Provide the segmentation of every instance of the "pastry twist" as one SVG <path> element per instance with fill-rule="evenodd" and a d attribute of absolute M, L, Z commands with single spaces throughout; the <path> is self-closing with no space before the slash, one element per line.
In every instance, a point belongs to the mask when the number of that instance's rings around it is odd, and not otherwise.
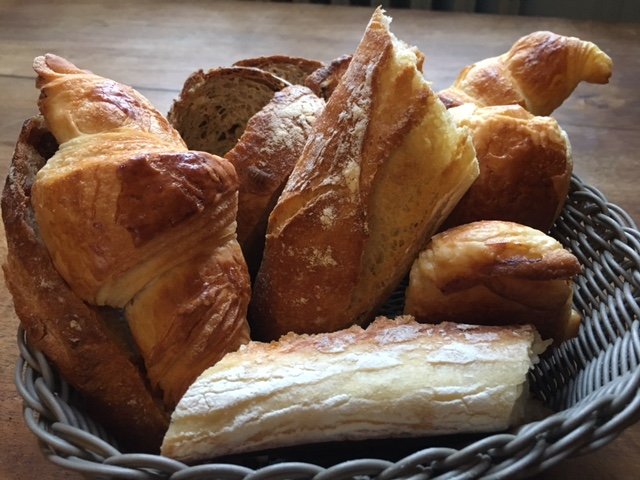
<path fill-rule="evenodd" d="M 246 313 L 250 289 L 247 269 L 236 239 L 236 222 L 238 180 L 233 166 L 226 160 L 204 152 L 188 151 L 180 136 L 151 104 L 134 89 L 82 70 L 54 54 L 36 58 L 34 65 L 41 91 L 39 107 L 48 127 L 60 145 L 56 153 L 38 173 L 32 191 L 32 204 L 41 236 L 59 273 L 79 297 L 89 304 L 123 308 L 131 331 L 144 360 L 152 386 L 161 390 L 166 404 L 171 409 L 191 382 L 207 367 L 248 340 Z"/>
<path fill-rule="evenodd" d="M 581 81 L 599 84 L 607 84 L 612 72 L 612 59 L 593 43 L 573 37 L 568 37 L 545 31 L 538 31 L 520 38 L 509 51 L 499 56 L 488 58 L 464 68 L 459 75 L 452 86 L 438 93 L 447 108 L 467 103 L 474 103 L 482 106 L 519 104 L 535 115 L 548 115 L 561 105 Z"/>

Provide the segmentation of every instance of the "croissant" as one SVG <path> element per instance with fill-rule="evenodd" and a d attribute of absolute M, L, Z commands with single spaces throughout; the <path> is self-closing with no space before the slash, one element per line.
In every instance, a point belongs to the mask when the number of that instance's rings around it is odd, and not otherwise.
<path fill-rule="evenodd" d="M 39 108 L 60 147 L 38 173 L 32 191 L 32 204 L 41 236 L 59 273 L 78 296 L 90 305 L 103 305 L 123 309 L 132 334 L 144 360 L 151 386 L 161 391 L 166 405 L 171 408 L 198 375 L 228 352 L 247 342 L 249 336 L 246 315 L 250 288 L 247 268 L 236 238 L 236 222 L 238 180 L 233 166 L 226 160 L 207 153 L 188 150 L 180 136 L 144 97 L 131 88 L 80 69 L 60 57 L 48 55 L 36 58 L 34 65 L 40 90 Z"/>
<path fill-rule="evenodd" d="M 42 116 L 37 116 L 25 122 L 18 138 L 2 196 L 2 214 L 7 243 L 7 253 L 3 268 L 6 284 L 12 296 L 14 308 L 30 344 L 44 353 L 60 374 L 84 399 L 87 409 L 93 418 L 109 428 L 121 447 L 130 451 L 156 452 L 168 426 L 169 416 L 161 402 L 150 389 L 140 365 L 140 359 L 130 347 L 130 336 L 117 311 L 89 305 L 82 301 L 68 286 L 56 270 L 40 237 L 31 206 L 30 193 L 37 172 L 57 150 L 58 144 L 46 127 Z"/>
<path fill-rule="evenodd" d="M 597 47 L 594 43 L 545 31 L 538 31 L 520 38 L 507 53 L 480 61 L 463 69 L 452 86 L 439 92 L 439 97 L 448 108 L 466 103 L 475 103 L 481 106 L 519 104 L 535 115 L 548 115 L 561 105 L 581 81 L 599 84 L 607 84 L 612 72 L 612 59 Z"/>
<path fill-rule="evenodd" d="M 458 126 L 468 128 L 472 136 L 480 168 L 479 176 L 458 203 L 443 224 L 441 230 L 479 220 L 507 220 L 548 232 L 561 212 L 568 194 L 573 166 L 571 147 L 568 137 L 554 118 L 546 116 L 535 116 L 518 105 L 506 105 L 483 107 L 468 103 L 448 110 Z"/>

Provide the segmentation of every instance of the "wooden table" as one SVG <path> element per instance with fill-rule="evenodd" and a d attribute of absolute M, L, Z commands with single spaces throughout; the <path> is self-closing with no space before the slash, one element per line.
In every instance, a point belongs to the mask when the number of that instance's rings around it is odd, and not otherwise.
<path fill-rule="evenodd" d="M 278 53 L 328 60 L 354 50 L 373 9 L 368 8 L 256 2 L 136 1 L 85 2 L 33 0 L 26 2 L 2 0 L 0 6 L 0 176 L 5 177 L 14 145 L 22 121 L 36 112 L 37 95 L 31 63 L 34 57 L 47 51 L 63 55 L 78 65 L 137 88 L 165 113 L 187 77 L 195 69 L 226 65 L 240 58 Z M 554 114 L 572 140 L 576 173 L 630 213 L 636 222 L 640 220 L 638 153 L 640 149 L 640 94 L 637 87 L 640 76 L 640 25 L 616 25 L 545 18 L 507 17 L 422 11 L 392 10 L 394 33 L 426 53 L 425 74 L 437 90 L 449 85 L 463 65 L 504 52 L 521 35 L 545 29 L 594 41 L 614 59 L 614 77 L 608 86 L 580 85 L 571 98 Z M 46 462 L 38 451 L 35 439 L 23 424 L 20 399 L 12 383 L 17 352 L 14 339 L 18 323 L 4 281 L 0 289 L 1 318 L 0 329 L 0 478 L 27 479 L 81 478 Z M 586 457 L 568 460 L 538 478 L 553 479 L 632 479 L 640 473 L 640 424 L 624 432 L 615 442 Z M 2 257 L 7 252 L 3 238 L 0 244 Z"/>

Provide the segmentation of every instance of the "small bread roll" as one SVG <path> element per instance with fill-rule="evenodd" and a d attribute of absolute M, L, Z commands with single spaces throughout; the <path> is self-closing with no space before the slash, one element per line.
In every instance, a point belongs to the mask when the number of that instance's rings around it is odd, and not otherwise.
<path fill-rule="evenodd" d="M 458 126 L 468 128 L 471 132 L 480 168 L 480 174 L 444 223 L 442 230 L 479 220 L 503 220 L 515 222 L 548 232 L 561 212 L 567 198 L 573 166 L 570 143 L 566 134 L 552 117 L 534 116 L 518 105 L 486 107 L 478 107 L 472 103 L 449 109 Z"/>
<path fill-rule="evenodd" d="M 462 432 L 500 431 L 525 420 L 528 392 L 526 383 L 527 373 L 545 346 L 532 326 L 486 327 L 452 324 L 430 325 L 418 324 L 412 317 L 401 317 L 394 320 L 380 317 L 365 330 L 357 326 L 329 334 L 305 335 L 289 334 L 273 343 L 251 342 L 203 373 L 189 389 L 175 410 L 161 449 L 163 455 L 183 461 L 192 462 L 223 455 L 317 442 L 423 436 Z"/>
<path fill-rule="evenodd" d="M 560 243 L 540 231 L 516 223 L 497 221 L 483 221 L 457 227 L 436 235 L 412 266 L 406 296 L 405 313 L 415 316 L 419 321 L 434 322 L 453 321 L 472 324 L 495 325 L 532 323 L 544 339 L 552 338 L 558 343 L 577 334 L 580 321 L 579 315 L 572 308 L 573 283 L 571 277 L 579 273 L 581 268 L 577 258 L 562 247 Z"/>

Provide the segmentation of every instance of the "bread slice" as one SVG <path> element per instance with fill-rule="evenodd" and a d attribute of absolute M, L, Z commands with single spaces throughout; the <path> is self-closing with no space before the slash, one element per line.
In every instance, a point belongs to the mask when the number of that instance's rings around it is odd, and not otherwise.
<path fill-rule="evenodd" d="M 325 102 L 306 87 L 299 85 L 291 85 L 276 93 L 271 101 L 250 119 L 244 132 L 233 149 L 224 156 L 235 167 L 239 180 L 237 227 L 238 240 L 241 246 L 251 273 L 255 275 L 260 264 L 269 214 L 276 203 L 289 176 L 303 149 L 314 122 L 323 109 Z"/>
<path fill-rule="evenodd" d="M 442 434 L 499 431 L 524 421 L 527 414 L 527 372 L 545 347 L 532 326 L 484 327 L 454 324 L 428 325 L 416 323 L 410 316 L 392 320 L 381 317 L 366 329 L 355 327 L 329 334 L 307 335 L 290 334 L 271 344 L 253 342 L 228 355 L 218 364 L 204 372 L 189 389 L 175 410 L 161 449 L 163 455 L 183 461 L 192 462 L 223 455 L 317 442 L 424 436 Z"/>
<path fill-rule="evenodd" d="M 273 74 L 293 84 L 303 85 L 306 77 L 316 70 L 324 66 L 322 62 L 315 60 L 298 57 L 294 57 L 283 55 L 272 55 L 246 59 L 235 62 L 233 66 L 250 67 L 257 68 Z"/>
<path fill-rule="evenodd" d="M 180 134 L 189 148 L 222 156 L 232 148 L 244 130 L 249 119 L 269 102 L 275 93 L 287 86 L 288 82 L 265 71 L 247 67 L 229 67 L 213 69 L 206 72 L 199 70 L 188 77 L 178 98 L 174 101 L 167 118 Z"/>
<path fill-rule="evenodd" d="M 405 275 L 417 254 L 477 176 L 478 167 L 471 141 L 466 131 L 456 127 L 443 106 L 417 68 L 422 58 L 419 53 L 394 37 L 388 30 L 389 20 L 379 8 L 374 14 L 347 71 L 314 126 L 304 150 L 269 220 L 264 257 L 254 287 L 251 309 L 252 329 L 259 338 L 276 338 L 287 332 L 312 333 L 336 330 L 372 320 L 375 311 Z"/>
<path fill-rule="evenodd" d="M 170 420 L 159 399 L 148 386 L 138 353 L 132 347 L 125 329 L 115 328 L 114 311 L 89 305 L 74 293 L 57 271 L 40 236 L 31 204 L 31 189 L 37 172 L 55 152 L 58 146 L 41 117 L 34 117 L 25 123 L 20 133 L 2 197 L 2 211 L 7 243 L 7 257 L 3 267 L 7 287 L 11 294 L 16 313 L 26 332 L 29 343 L 43 352 L 67 382 L 81 394 L 92 417 L 103 424 L 126 450 L 156 452 Z"/>
<path fill-rule="evenodd" d="M 405 313 L 415 316 L 420 321 L 433 322 L 452 321 L 483 325 L 534 324 L 544 339 L 554 339 L 557 344 L 578 334 L 580 315 L 572 309 L 573 287 L 572 277 L 580 273 L 581 267 L 577 258 L 556 240 L 535 229 L 510 222 L 498 221 L 480 221 L 456 227 L 436 235 L 414 263 L 406 292 Z"/>

